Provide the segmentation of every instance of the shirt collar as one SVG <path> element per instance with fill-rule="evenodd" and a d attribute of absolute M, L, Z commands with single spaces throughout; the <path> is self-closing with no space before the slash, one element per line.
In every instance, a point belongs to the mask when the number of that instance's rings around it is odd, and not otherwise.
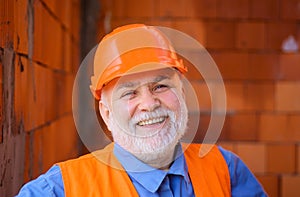
<path fill-rule="evenodd" d="M 139 160 L 130 153 L 122 148 L 121 146 L 114 142 L 114 153 L 117 158 L 120 162 L 130 177 L 141 184 L 144 188 L 153 193 L 157 191 L 162 182 L 167 174 L 179 175 L 183 176 L 185 181 L 189 184 L 190 182 L 187 165 L 182 151 L 181 145 L 179 144 L 176 149 L 176 157 L 177 157 L 173 163 L 168 171 L 159 170 L 148 165 Z"/>

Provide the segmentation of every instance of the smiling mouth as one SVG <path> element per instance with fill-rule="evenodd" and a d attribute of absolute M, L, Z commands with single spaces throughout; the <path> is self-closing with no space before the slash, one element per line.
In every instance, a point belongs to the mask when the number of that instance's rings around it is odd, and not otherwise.
<path fill-rule="evenodd" d="M 165 116 L 162 117 L 154 118 L 140 121 L 136 124 L 139 126 L 146 126 L 151 125 L 164 123 L 163 122 L 168 118 Z"/>

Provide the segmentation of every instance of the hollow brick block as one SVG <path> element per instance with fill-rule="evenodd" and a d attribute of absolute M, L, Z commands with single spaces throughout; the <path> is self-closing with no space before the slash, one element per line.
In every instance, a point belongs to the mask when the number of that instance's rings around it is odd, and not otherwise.
<path fill-rule="evenodd" d="M 15 23 L 14 30 L 14 50 L 21 53 L 26 54 L 28 54 L 28 12 L 27 8 L 28 4 L 28 1 L 26 0 L 19 0 L 21 1 L 16 1 L 14 5 L 15 12 L 14 13 L 14 25 Z"/>
<path fill-rule="evenodd" d="M 235 38 L 236 24 L 233 22 L 226 21 L 222 22 L 206 22 L 206 43 L 207 48 L 216 49 L 231 49 L 235 47 L 235 42 L 236 36 Z"/>
<path fill-rule="evenodd" d="M 297 82 L 291 81 L 285 81 L 283 82 L 278 82 L 276 85 L 275 94 L 276 104 L 275 106 L 277 111 L 295 112 L 299 112 L 300 110 L 300 101 L 299 103 L 300 95 L 300 82 L 296 81 Z"/>
<path fill-rule="evenodd" d="M 246 109 L 245 104 L 245 87 L 243 83 L 235 82 L 225 82 L 226 93 L 227 99 L 227 110 L 230 111 L 234 111 L 232 112 L 244 110 Z"/>
<path fill-rule="evenodd" d="M 237 145 L 237 153 L 246 164 L 251 170 L 254 173 L 264 173 L 266 169 L 266 149 L 264 144 L 250 143 L 240 143 L 238 144 Z"/>
<path fill-rule="evenodd" d="M 279 57 L 277 54 L 273 53 L 265 53 L 267 54 L 261 53 L 263 54 L 257 53 L 251 53 L 250 55 L 249 53 L 249 58 L 248 63 L 249 61 L 249 66 L 247 71 L 248 79 L 253 80 L 277 80 L 279 77 Z"/>
<path fill-rule="evenodd" d="M 273 83 L 265 83 L 261 82 L 263 83 L 249 83 L 246 85 L 245 92 L 246 90 L 245 97 L 245 103 L 247 110 L 254 111 L 270 111 L 274 110 L 275 101 L 274 99 L 274 95 L 275 87 Z"/>
<path fill-rule="evenodd" d="M 212 52 L 211 54 L 219 69 L 224 80 L 242 80 L 247 79 L 248 71 L 247 73 L 248 67 L 248 53 L 236 52 Z"/>
<path fill-rule="evenodd" d="M 159 0 L 158 3 L 158 13 L 156 13 L 157 16 L 162 17 L 187 17 L 189 14 L 190 16 L 190 11 L 187 9 L 189 8 L 188 5 L 192 5 L 193 1 L 191 0 Z M 153 2 L 153 0 L 148 0 L 151 2 Z M 139 0 L 135 0 L 137 1 Z"/>
<path fill-rule="evenodd" d="M 127 0 L 126 2 L 126 6 L 127 6 L 125 10 L 126 16 L 130 18 L 134 18 L 149 17 L 154 17 L 155 5 L 153 0 L 146 0 L 142 1 L 136 0 Z"/>
<path fill-rule="evenodd" d="M 267 161 L 266 171 L 270 173 L 288 173 L 290 174 L 295 173 L 296 167 L 295 165 L 296 161 L 296 146 L 292 144 L 268 144 L 266 149 L 267 153 L 266 161 Z"/>
<path fill-rule="evenodd" d="M 216 18 L 217 16 L 217 0 L 191 0 L 192 3 L 188 4 L 188 11 L 192 17 L 209 18 Z"/>
<path fill-rule="evenodd" d="M 258 22 L 244 22 L 242 23 L 238 23 L 237 26 L 237 48 L 242 49 L 264 49 L 265 45 L 264 47 L 265 29 L 264 23 Z"/>
<path fill-rule="evenodd" d="M 286 1 L 282 1 L 281 4 L 280 9 L 282 18 L 287 19 L 299 20 L 300 18 L 300 1 L 298 0 L 284 0 Z"/>
<path fill-rule="evenodd" d="M 271 197 L 278 197 L 279 195 L 279 180 L 278 176 L 274 175 L 257 175 L 257 177 L 260 182 L 264 188 L 267 194 Z"/>
<path fill-rule="evenodd" d="M 286 197 L 296 197 L 300 196 L 300 192 L 299 188 L 300 182 L 300 177 L 299 175 L 293 176 L 289 175 L 285 175 L 282 177 L 281 190 L 281 196 Z"/>
<path fill-rule="evenodd" d="M 297 35 L 297 24 L 292 22 L 268 22 L 270 23 L 266 23 L 266 49 L 277 50 L 281 50 L 283 41 L 287 38 L 292 35 L 296 37 Z"/>
<path fill-rule="evenodd" d="M 280 78 L 286 80 L 300 80 L 300 53 L 288 53 L 286 54 L 281 54 L 279 58 L 279 63 L 280 69 L 279 74 L 280 72 Z"/>
<path fill-rule="evenodd" d="M 228 122 L 229 125 L 227 126 L 228 140 L 248 141 L 252 141 L 257 139 L 257 119 L 255 114 L 249 114 L 251 113 L 244 114 L 240 114 L 238 113 L 233 115 L 227 116 Z"/>
<path fill-rule="evenodd" d="M 247 18 L 249 15 L 249 0 L 229 0 L 225 1 L 218 1 L 217 4 L 217 16 L 220 18 Z"/>
<path fill-rule="evenodd" d="M 181 31 L 185 33 L 198 41 L 201 45 L 205 46 L 206 44 L 206 33 L 205 28 L 206 30 L 205 24 L 200 20 L 190 19 L 187 19 L 183 20 L 175 20 L 174 23 L 174 29 Z M 189 47 L 185 45 L 187 44 L 186 43 L 182 43 L 182 45 L 185 47 Z"/>
<path fill-rule="evenodd" d="M 279 1 L 269 0 L 263 0 L 265 1 L 259 0 L 254 0 L 250 1 L 250 14 L 249 12 L 250 18 L 269 19 L 275 19 L 279 18 Z"/>
<path fill-rule="evenodd" d="M 283 114 L 264 113 L 260 115 L 258 132 L 259 136 L 258 135 L 259 140 L 264 141 L 269 141 L 278 142 L 280 141 L 289 139 L 289 134 L 287 128 L 287 122 L 288 118 L 287 115 Z"/>

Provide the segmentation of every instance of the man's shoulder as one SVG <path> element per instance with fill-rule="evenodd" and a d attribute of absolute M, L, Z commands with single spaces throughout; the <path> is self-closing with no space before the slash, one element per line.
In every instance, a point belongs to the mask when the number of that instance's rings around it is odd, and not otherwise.
<path fill-rule="evenodd" d="M 97 150 L 90 153 L 88 153 L 79 157 L 72 159 L 71 159 L 61 162 L 58 163 L 59 167 L 62 164 L 79 163 L 87 161 L 93 161 L 98 159 L 102 160 L 110 155 L 113 151 L 113 142 L 102 149 Z"/>
<path fill-rule="evenodd" d="M 22 187 L 17 196 L 64 196 L 64 190 L 62 178 L 60 168 L 56 165 L 54 165 L 44 174 L 41 175 L 37 178 L 27 183 Z"/>

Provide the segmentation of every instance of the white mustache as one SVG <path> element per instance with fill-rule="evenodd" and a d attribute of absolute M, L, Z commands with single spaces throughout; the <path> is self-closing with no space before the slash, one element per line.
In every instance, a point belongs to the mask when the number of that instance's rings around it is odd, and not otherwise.
<path fill-rule="evenodd" d="M 143 112 L 135 115 L 131 118 L 130 123 L 131 126 L 134 126 L 140 123 L 141 122 L 145 122 L 150 121 L 155 119 L 159 119 L 169 117 L 171 118 L 171 121 L 175 121 L 175 113 L 169 110 L 161 108 L 159 108 L 152 112 Z"/>

